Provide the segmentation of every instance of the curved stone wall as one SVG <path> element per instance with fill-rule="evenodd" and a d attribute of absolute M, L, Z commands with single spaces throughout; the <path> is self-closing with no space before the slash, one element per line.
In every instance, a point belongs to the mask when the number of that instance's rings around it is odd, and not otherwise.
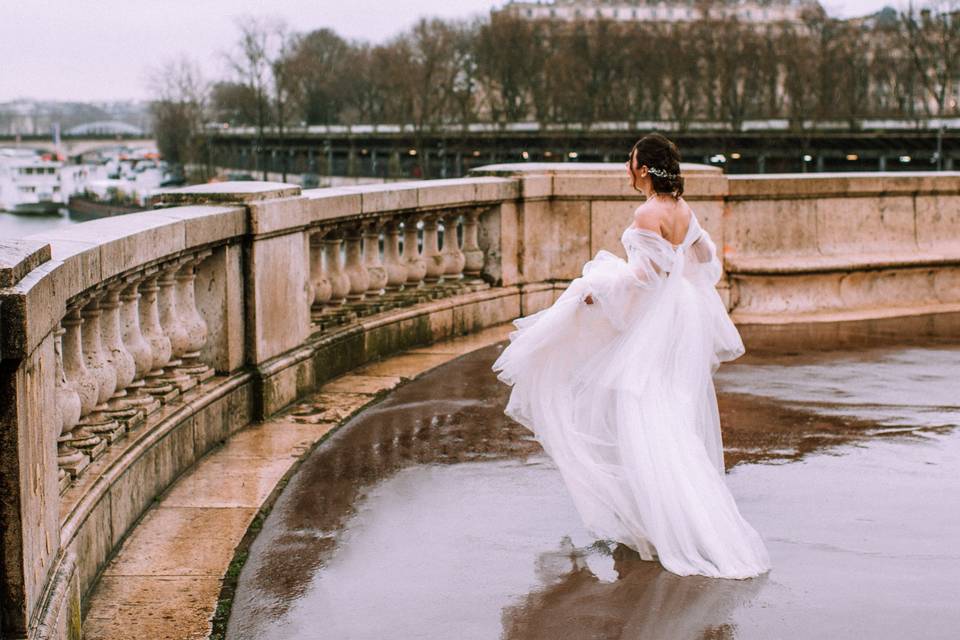
<path fill-rule="evenodd" d="M 84 598 L 107 560 L 153 499 L 190 465 L 238 428 L 273 413 L 332 376 L 398 350 L 503 322 L 545 308 L 600 248 L 622 253 L 618 239 L 638 201 L 618 165 L 524 165 L 488 166 L 471 178 L 307 191 L 275 183 L 222 183 L 173 191 L 161 197 L 157 210 L 63 228 L 16 242 L 0 242 L 0 558 L 0 636 L 77 637 Z M 719 287 L 739 324 L 771 326 L 859 318 L 951 313 L 960 309 L 960 174 L 909 174 L 725 176 L 712 167 L 685 165 L 686 197 L 723 250 L 726 274 Z"/>

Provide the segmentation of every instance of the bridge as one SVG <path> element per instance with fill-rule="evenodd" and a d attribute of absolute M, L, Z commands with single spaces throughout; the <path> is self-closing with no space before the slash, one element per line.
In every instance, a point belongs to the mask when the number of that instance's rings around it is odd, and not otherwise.
<path fill-rule="evenodd" d="M 232 513 L 229 534 L 218 518 L 207 518 L 200 540 L 219 540 L 229 552 L 207 560 L 203 579 L 184 575 L 175 590 L 190 601 L 192 633 L 209 633 L 221 578 L 231 571 L 229 551 L 245 536 L 255 536 L 257 510 L 295 459 L 324 437 L 321 429 L 295 431 L 290 423 L 337 425 L 387 387 L 443 358 L 407 359 L 377 373 L 374 363 L 407 350 L 497 326 L 549 306 L 599 249 L 621 252 L 617 239 L 637 202 L 619 164 L 531 163 L 487 166 L 464 178 L 306 191 L 295 185 L 252 182 L 203 185 L 165 193 L 155 210 L 61 228 L 0 245 L 0 450 L 1 638 L 75 638 L 114 615 L 83 616 L 122 577 L 104 569 L 160 495 L 222 442 L 247 432 L 256 441 L 264 432 L 245 428 L 283 413 L 273 471 L 241 486 L 239 468 L 250 468 L 252 456 L 230 454 L 218 459 L 211 484 L 258 501 Z M 860 322 L 856 340 L 955 326 L 960 308 L 960 172 L 760 175 L 725 175 L 713 166 L 685 165 L 686 197 L 723 252 L 724 273 L 717 288 L 751 349 L 760 349 L 786 333 L 809 344 L 850 343 L 841 327 Z M 165 616 L 138 615 L 136 606 L 164 602 L 172 579 L 137 567 L 138 595 L 124 606 L 128 620 L 158 620 Z M 345 473 L 366 473 L 369 446 L 347 460 Z M 323 385 L 352 371 L 356 375 L 336 387 Z M 164 529 L 145 535 L 149 542 L 171 533 Z M 130 626 L 126 635 L 151 636 Z M 179 499 L 197 499 L 183 489 Z"/>
<path fill-rule="evenodd" d="M 76 137 L 63 136 L 61 140 L 59 147 L 61 153 L 68 158 L 74 158 L 88 153 L 121 145 L 133 149 L 156 149 L 156 140 L 152 138 L 143 136 L 115 135 L 83 135 Z M 0 136 L 0 147 L 20 147 L 39 150 L 43 152 L 52 152 L 56 150 L 56 143 L 48 136 Z"/>
<path fill-rule="evenodd" d="M 210 126 L 211 154 L 215 165 L 256 172 L 395 178 L 423 177 L 444 178 L 464 176 L 475 167 L 498 162 L 548 162 L 619 161 L 640 135 L 653 130 L 665 131 L 679 146 L 685 160 L 721 166 L 726 173 L 928 170 L 960 168 L 960 118 L 888 119 L 861 118 L 850 121 L 822 120 L 800 122 L 783 119 L 743 121 L 736 129 L 726 122 L 696 121 L 685 123 L 674 121 L 607 122 L 556 124 L 532 122 L 497 124 L 478 123 L 417 128 L 410 125 L 346 125 L 291 127 L 282 132 L 270 127 L 261 134 L 253 127 Z"/>

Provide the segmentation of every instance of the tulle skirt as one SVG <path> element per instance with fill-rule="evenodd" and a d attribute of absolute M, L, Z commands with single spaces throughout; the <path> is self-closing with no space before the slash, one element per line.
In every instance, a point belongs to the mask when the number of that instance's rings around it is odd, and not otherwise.
<path fill-rule="evenodd" d="M 531 430 L 556 465 L 587 528 L 598 538 L 621 541 L 649 561 L 655 558 L 674 574 L 747 579 L 770 569 L 768 553 L 759 535 L 742 517 L 725 482 L 719 416 L 712 376 L 719 362 L 743 354 L 743 344 L 713 286 L 673 274 L 650 286 L 638 286 L 624 260 L 602 251 L 549 308 L 513 322 L 517 329 L 493 366 L 500 380 L 513 386 L 505 413 Z M 590 306 L 582 301 L 588 292 L 596 302 Z"/>

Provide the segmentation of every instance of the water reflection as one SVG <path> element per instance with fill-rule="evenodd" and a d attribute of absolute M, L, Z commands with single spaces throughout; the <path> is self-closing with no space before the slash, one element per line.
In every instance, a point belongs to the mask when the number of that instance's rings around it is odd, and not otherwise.
<path fill-rule="evenodd" d="M 540 448 L 527 431 L 502 414 L 503 386 L 490 374 L 488 356 L 471 356 L 457 362 L 461 370 L 455 377 L 434 371 L 416 384 L 405 385 L 376 406 L 361 413 L 312 454 L 293 479 L 270 516 L 283 522 L 273 534 L 262 535 L 255 551 L 264 554 L 253 571 L 252 584 L 257 596 L 242 605 L 262 616 L 275 619 L 283 616 L 318 572 L 331 560 L 351 518 L 355 517 L 369 489 L 407 467 L 435 464 L 448 465 L 473 461 L 523 458 L 540 453 Z"/>
<path fill-rule="evenodd" d="M 748 580 L 714 580 L 698 576 L 680 577 L 666 571 L 656 562 L 643 561 L 636 552 L 622 545 L 600 542 L 585 548 L 578 549 L 567 536 L 557 550 L 541 554 L 537 560 L 538 576 L 545 586 L 531 593 L 519 604 L 505 608 L 503 615 L 503 640 L 555 640 L 565 638 L 628 638 L 632 640 L 682 639 L 687 640 L 733 640 L 736 628 L 729 622 L 731 612 L 752 600 L 767 581 L 768 574 Z"/>

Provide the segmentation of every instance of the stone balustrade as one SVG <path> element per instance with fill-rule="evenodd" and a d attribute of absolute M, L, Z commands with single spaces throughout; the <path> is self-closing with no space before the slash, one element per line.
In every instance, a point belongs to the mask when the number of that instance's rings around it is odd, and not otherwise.
<path fill-rule="evenodd" d="M 62 228 L 0 246 L 0 512 L 2 637 L 78 637 L 82 602 L 113 550 L 153 500 L 194 461 L 233 432 L 280 409 L 333 376 L 400 349 L 501 323 L 546 307 L 600 248 L 623 254 L 618 239 L 639 200 L 616 165 L 525 165 L 488 166 L 471 178 L 305 191 L 276 183 L 222 183 L 178 190 L 161 195 L 156 210 Z M 722 249 L 726 273 L 718 286 L 738 323 L 783 326 L 831 320 L 960 312 L 960 173 L 726 177 L 711 167 L 685 165 L 686 198 Z"/>

